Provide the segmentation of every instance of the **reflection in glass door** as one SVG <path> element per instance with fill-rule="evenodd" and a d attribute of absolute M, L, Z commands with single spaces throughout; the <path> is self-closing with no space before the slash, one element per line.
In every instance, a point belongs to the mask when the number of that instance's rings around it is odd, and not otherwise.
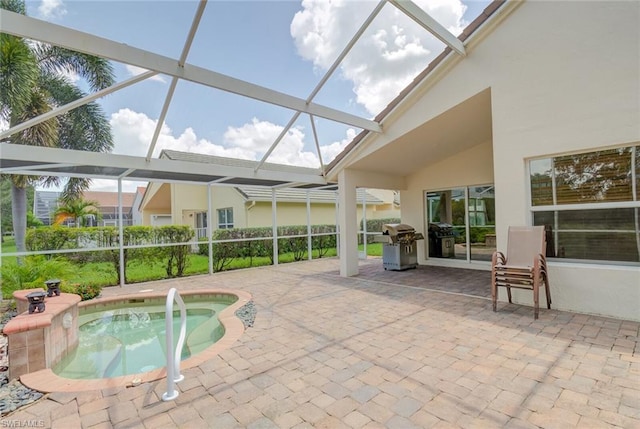
<path fill-rule="evenodd" d="M 496 249 L 495 222 L 495 192 L 493 186 L 475 186 L 468 188 L 468 194 L 469 202 L 468 206 L 469 212 L 469 236 L 470 260 L 483 260 L 490 261 L 493 253 Z"/>
<path fill-rule="evenodd" d="M 427 193 L 428 238 L 429 258 L 444 258 L 467 259 L 465 246 L 466 238 L 465 209 L 465 188 L 457 188 L 453 189 Z"/>

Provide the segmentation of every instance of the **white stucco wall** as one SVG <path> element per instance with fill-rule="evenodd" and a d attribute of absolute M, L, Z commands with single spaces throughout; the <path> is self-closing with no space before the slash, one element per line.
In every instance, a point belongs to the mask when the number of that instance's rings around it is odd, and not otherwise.
<path fill-rule="evenodd" d="M 505 250 L 509 225 L 531 224 L 526 165 L 529 159 L 639 143 L 640 137 L 640 3 L 627 1 L 571 2 L 528 1 L 522 3 L 479 43 L 469 49 L 468 55 L 435 81 L 416 91 L 421 96 L 409 108 L 403 107 L 385 127 L 385 134 L 372 138 L 368 147 L 359 151 L 363 157 L 487 88 L 491 90 L 492 142 L 473 147 L 439 163 L 430 164 L 425 159 L 425 169 L 408 177 L 401 193 L 403 222 L 424 228 L 424 190 L 494 182 L 496 195 L 496 217 L 498 248 Z M 636 320 L 640 320 L 640 268 L 607 264 L 582 264 L 550 262 L 550 271 L 553 308 Z M 532 304 L 531 293 L 515 291 L 515 302 Z M 419 261 L 424 262 L 424 248 L 420 248 Z M 478 156 L 487 168 L 479 168 Z M 358 184 L 362 186 L 376 186 L 371 183 Z"/>
<path fill-rule="evenodd" d="M 491 35 L 491 40 L 479 50 L 494 58 L 493 71 L 496 78 L 492 85 L 494 165 L 498 248 L 505 248 L 508 225 L 530 224 L 528 185 L 526 163 L 529 158 L 636 143 L 640 140 L 640 4 L 636 2 L 528 2 L 523 5 Z M 640 320 L 640 269 L 608 265 L 558 263 L 550 262 L 551 291 L 554 308 Z M 519 302 L 531 303 L 531 294 L 518 293 L 514 298 Z M 509 55 L 500 55 L 502 49 L 508 49 Z"/>

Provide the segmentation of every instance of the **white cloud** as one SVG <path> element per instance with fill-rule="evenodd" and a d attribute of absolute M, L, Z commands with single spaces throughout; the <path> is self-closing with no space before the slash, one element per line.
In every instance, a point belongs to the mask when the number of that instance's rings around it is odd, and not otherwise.
<path fill-rule="evenodd" d="M 283 130 L 282 126 L 254 118 L 251 122 L 238 127 L 229 126 L 223 136 L 223 144 L 217 144 L 205 139 L 199 139 L 192 128 L 186 128 L 178 137 L 165 123 L 161 130 L 153 155 L 156 158 L 162 149 L 170 149 L 179 151 L 250 160 L 260 160 Z M 114 153 L 135 156 L 146 156 L 158 121 L 148 117 L 144 114 L 127 109 L 122 109 L 111 115 L 110 123 L 114 137 Z M 291 128 L 269 157 L 267 162 L 310 167 L 319 167 L 320 163 L 316 153 L 304 150 L 306 136 L 302 128 Z M 355 135 L 355 131 L 349 130 L 344 140 L 321 147 L 324 164 L 330 162 Z"/>
<path fill-rule="evenodd" d="M 67 13 L 66 7 L 62 1 L 63 0 L 42 0 L 40 4 L 37 9 L 38 11 L 39 17 L 46 19 L 53 19 L 60 18 Z"/>
<path fill-rule="evenodd" d="M 118 187 L 117 182 L 118 181 L 106 179 L 92 179 L 90 189 L 92 191 L 117 192 Z M 147 182 L 124 181 L 123 179 L 122 184 L 122 192 L 135 192 L 138 187 L 143 187 L 147 186 Z"/>
<path fill-rule="evenodd" d="M 333 160 L 338 154 L 342 152 L 349 143 L 354 139 L 356 135 L 356 131 L 353 129 L 347 129 L 346 136 L 343 140 L 329 144 L 330 145 L 320 146 L 321 155 L 323 159 L 323 163 L 327 164 Z"/>
<path fill-rule="evenodd" d="M 341 75 L 353 83 L 357 102 L 365 107 L 372 116 L 380 112 L 443 48 L 443 44 L 388 3 L 341 64 Z M 323 71 L 327 70 L 373 8 L 374 3 L 340 0 L 329 2 L 325 0 L 303 0 L 302 9 L 293 18 L 290 30 L 299 54 L 305 59 L 312 61 L 315 67 Z M 459 34 L 464 28 L 462 17 L 466 9 L 460 0 L 415 0 L 417 4 L 452 33 Z"/>
<path fill-rule="evenodd" d="M 131 76 L 135 76 L 139 75 L 148 71 L 148 70 L 143 68 L 131 65 L 125 65 L 125 67 L 127 71 Z M 148 79 L 148 80 L 166 83 L 166 82 L 165 78 L 161 75 L 155 75 Z"/>

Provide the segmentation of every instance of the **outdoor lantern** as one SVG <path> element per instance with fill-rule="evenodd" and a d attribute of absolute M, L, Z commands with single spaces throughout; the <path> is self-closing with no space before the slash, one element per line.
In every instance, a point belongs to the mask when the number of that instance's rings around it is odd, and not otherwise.
<path fill-rule="evenodd" d="M 26 295 L 27 300 L 28 298 L 29 304 L 28 313 L 31 314 L 37 311 L 40 313 L 44 312 L 45 308 L 45 299 L 46 293 L 43 291 L 35 291 Z"/>
<path fill-rule="evenodd" d="M 57 279 L 52 279 L 45 281 L 48 290 L 47 293 L 47 297 L 51 297 L 55 294 L 56 296 L 60 296 L 60 286 L 61 280 Z"/>

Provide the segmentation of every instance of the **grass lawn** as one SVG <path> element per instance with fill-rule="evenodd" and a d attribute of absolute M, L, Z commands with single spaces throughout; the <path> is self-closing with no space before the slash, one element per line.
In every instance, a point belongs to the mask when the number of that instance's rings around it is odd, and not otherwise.
<path fill-rule="evenodd" d="M 13 237 L 4 237 L 4 239 L 1 246 L 1 252 L 4 256 L 5 253 L 12 253 L 17 251 L 15 245 L 15 241 Z M 4 257 L 3 255 L 2 259 L 2 263 L 9 262 L 15 262 L 16 258 L 17 257 Z"/>

